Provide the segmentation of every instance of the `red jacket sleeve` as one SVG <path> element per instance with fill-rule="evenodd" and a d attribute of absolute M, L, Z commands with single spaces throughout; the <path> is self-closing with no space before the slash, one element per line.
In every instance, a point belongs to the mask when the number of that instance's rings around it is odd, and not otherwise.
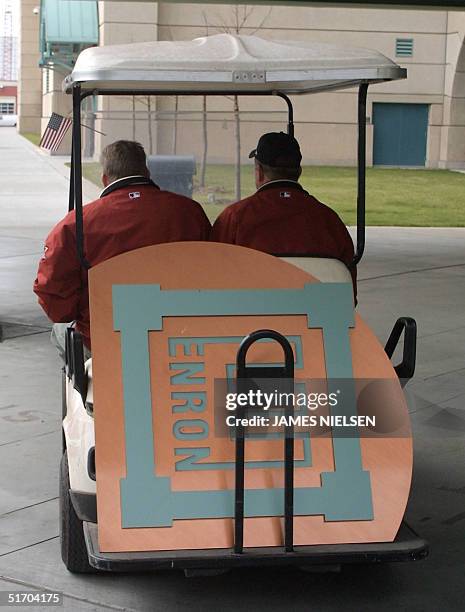
<path fill-rule="evenodd" d="M 231 206 L 225 209 L 214 222 L 210 236 L 210 241 L 217 242 L 236 244 L 236 232 L 237 226 L 235 216 L 231 207 Z"/>
<path fill-rule="evenodd" d="M 33 290 L 37 294 L 39 303 L 49 318 L 54 322 L 68 322 L 79 319 L 79 306 L 82 289 L 81 269 L 77 256 L 74 229 L 74 213 L 71 213 L 53 228 L 45 241 L 44 254 L 39 263 L 37 277 L 34 283 Z"/>

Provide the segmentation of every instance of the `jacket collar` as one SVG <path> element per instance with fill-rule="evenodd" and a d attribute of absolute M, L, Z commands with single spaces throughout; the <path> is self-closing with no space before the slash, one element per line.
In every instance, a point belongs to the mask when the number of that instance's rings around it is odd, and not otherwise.
<path fill-rule="evenodd" d="M 160 188 L 149 178 L 145 177 L 141 175 L 130 176 L 121 178 L 114 181 L 105 187 L 100 194 L 100 199 L 121 188 L 133 185 L 150 185 L 158 189 Z"/>
<path fill-rule="evenodd" d="M 291 188 L 296 189 L 305 193 L 307 193 L 303 188 L 297 181 L 285 179 L 279 179 L 277 180 L 273 180 L 266 183 L 261 186 L 257 189 L 256 193 L 270 189 L 275 188 Z"/>

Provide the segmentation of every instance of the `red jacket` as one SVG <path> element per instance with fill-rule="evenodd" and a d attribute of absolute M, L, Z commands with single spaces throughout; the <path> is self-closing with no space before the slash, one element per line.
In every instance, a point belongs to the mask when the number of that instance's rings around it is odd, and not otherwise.
<path fill-rule="evenodd" d="M 116 182 L 103 191 L 101 197 L 83 207 L 84 239 L 85 258 L 92 266 L 124 252 L 151 245 L 168 242 L 191 240 L 207 241 L 211 229 L 209 221 L 200 205 L 186 197 L 161 190 L 153 184 L 139 184 L 135 178 L 131 185 L 119 187 Z M 89 306 L 87 272 L 81 267 L 76 250 L 75 225 L 75 214 L 73 210 L 52 229 L 45 242 L 44 255 L 40 261 L 34 288 L 40 304 L 50 319 L 55 322 L 77 321 L 77 328 L 83 335 L 85 344 L 90 348 Z"/>
<path fill-rule="evenodd" d="M 317 200 L 309 194 L 296 182 L 283 180 L 270 182 L 259 188 L 255 194 L 227 207 L 216 220 L 209 240 L 240 245 L 263 251 L 272 254 L 307 255 L 335 258 L 340 260 L 349 266 L 354 258 L 354 248 L 352 240 L 345 225 L 335 211 Z M 356 268 L 352 266 L 351 271 L 355 296 L 356 294 Z"/>

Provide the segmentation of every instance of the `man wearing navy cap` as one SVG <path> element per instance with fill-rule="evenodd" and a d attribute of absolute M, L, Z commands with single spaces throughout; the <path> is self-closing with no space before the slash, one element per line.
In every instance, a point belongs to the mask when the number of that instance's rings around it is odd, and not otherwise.
<path fill-rule="evenodd" d="M 240 245 L 259 250 L 272 254 L 301 255 L 306 254 L 319 257 L 339 259 L 350 268 L 356 296 L 356 267 L 351 265 L 354 255 L 354 246 L 346 227 L 335 211 L 319 201 L 303 189 L 298 182 L 302 170 L 301 165 L 302 156 L 298 142 L 293 136 L 280 132 L 264 134 L 259 140 L 257 147 L 248 155 L 255 160 L 255 181 L 257 190 L 253 195 L 227 207 L 214 223 L 210 239 L 214 241 Z"/>

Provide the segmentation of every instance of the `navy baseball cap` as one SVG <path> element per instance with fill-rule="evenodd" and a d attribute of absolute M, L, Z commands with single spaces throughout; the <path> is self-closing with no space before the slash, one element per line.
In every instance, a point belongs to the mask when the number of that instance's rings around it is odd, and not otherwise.
<path fill-rule="evenodd" d="M 256 149 L 252 150 L 249 155 L 249 158 L 255 158 L 260 162 L 271 167 L 298 168 L 301 163 L 302 157 L 299 144 L 295 138 L 284 132 L 272 132 L 261 135 Z"/>

